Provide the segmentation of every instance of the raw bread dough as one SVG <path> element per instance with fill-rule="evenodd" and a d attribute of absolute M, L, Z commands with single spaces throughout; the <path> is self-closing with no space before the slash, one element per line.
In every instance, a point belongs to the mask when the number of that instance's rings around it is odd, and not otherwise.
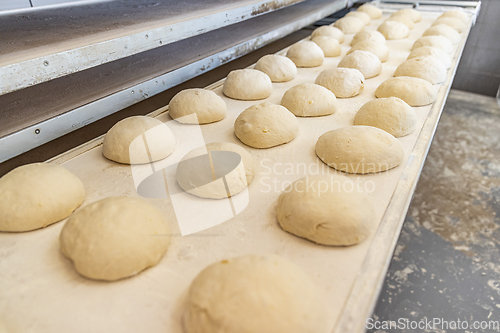
<path fill-rule="evenodd" d="M 291 112 L 297 116 L 304 117 L 314 117 L 332 114 L 336 111 L 337 107 L 336 97 L 334 93 L 322 86 L 311 83 L 304 83 L 295 86 L 287 90 L 283 96 L 281 104 Z"/>
<path fill-rule="evenodd" d="M 460 19 L 451 17 L 444 17 L 437 19 L 432 25 L 434 26 L 442 24 L 448 25 L 450 27 L 454 29 L 459 33 L 462 33 L 465 29 L 465 24 Z"/>
<path fill-rule="evenodd" d="M 280 55 L 270 54 L 262 57 L 258 60 L 254 68 L 263 72 L 269 76 L 272 82 L 286 82 L 291 80 L 296 77 L 297 73 L 297 68 L 291 59 Z"/>
<path fill-rule="evenodd" d="M 410 30 L 414 28 L 414 23 L 412 19 L 408 16 L 404 15 L 399 15 L 397 16 L 393 16 L 387 19 L 386 21 L 396 21 L 402 23 L 407 26 Z"/>
<path fill-rule="evenodd" d="M 325 57 L 335 57 L 340 55 L 341 53 L 341 48 L 338 40 L 332 37 L 328 36 L 317 36 L 312 39 L 312 42 L 316 43 L 323 51 Z"/>
<path fill-rule="evenodd" d="M 311 35 L 311 39 L 313 39 L 318 36 L 329 36 L 334 38 L 338 40 L 340 44 L 344 42 L 345 41 L 345 37 L 343 32 L 339 29 L 333 26 L 329 26 L 325 25 L 326 26 L 321 26 L 315 29 Z"/>
<path fill-rule="evenodd" d="M 371 23 L 371 19 L 369 15 L 368 14 L 361 11 L 351 11 L 344 16 L 346 17 L 356 17 L 362 20 L 365 25 L 370 25 Z"/>
<path fill-rule="evenodd" d="M 379 26 L 377 30 L 383 34 L 387 40 L 395 40 L 400 39 L 407 38 L 409 34 L 409 28 L 403 23 L 396 21 L 390 21 L 388 20 L 383 23 Z"/>
<path fill-rule="evenodd" d="M 246 145 L 256 148 L 269 148 L 290 142 L 297 136 L 299 128 L 298 122 L 295 116 L 283 106 L 266 102 L 260 104 L 254 105 L 243 111 L 237 118 L 234 125 L 235 135 Z"/>
<path fill-rule="evenodd" d="M 404 154 L 403 148 L 400 142 L 392 135 L 382 130 L 375 127 L 365 126 L 349 126 L 330 131 L 322 135 L 318 140 L 316 144 L 316 154 L 324 163 L 333 168 L 344 172 L 360 174 L 375 173 L 385 171 L 394 168 L 401 164 Z"/>
<path fill-rule="evenodd" d="M 35 163 L 21 166 L 14 169 L 0 178 L 0 231 L 9 232 L 23 232 L 42 228 L 68 217 L 83 202 L 85 195 L 85 188 L 80 179 L 62 166 L 44 163 Z"/>
<path fill-rule="evenodd" d="M 360 70 L 348 68 L 336 68 L 322 71 L 316 79 L 315 83 L 328 89 L 334 93 L 337 98 L 348 98 L 356 96 L 360 94 L 364 87 L 364 77 Z"/>
<path fill-rule="evenodd" d="M 112 281 L 132 276 L 149 267 L 156 265 L 166 253 L 170 240 L 170 232 L 164 214 L 155 207 L 143 199 L 127 197 L 109 197 L 85 206 L 73 214 L 64 225 L 59 238 L 61 252 L 67 257 L 72 260 L 77 271 L 82 275 L 91 279 Z"/>
<path fill-rule="evenodd" d="M 275 255 L 261 255 L 251 254 L 217 262 L 203 269 L 193 281 L 189 289 L 186 305 L 182 319 L 185 333 L 294 333 L 325 333 L 330 332 L 326 308 L 315 286 L 306 274 L 291 262 Z"/>
<path fill-rule="evenodd" d="M 416 40 L 412 47 L 412 51 L 420 47 L 426 46 L 435 47 L 441 49 L 447 53 L 450 54 L 453 52 L 454 48 L 451 41 L 447 38 L 443 36 L 424 36 Z"/>
<path fill-rule="evenodd" d="M 434 57 L 430 56 L 422 56 L 407 60 L 400 64 L 397 68 L 394 74 L 395 77 L 400 76 L 404 76 L 415 77 L 423 79 L 428 81 L 432 84 L 436 84 L 444 82 L 446 80 L 447 74 L 446 66 L 438 59 Z"/>
<path fill-rule="evenodd" d="M 375 94 L 377 98 L 398 97 L 407 103 L 411 106 L 415 107 L 427 105 L 433 103 L 437 97 L 437 89 L 432 84 L 425 80 L 412 77 L 394 77 L 396 78 L 391 78 L 385 81 L 376 89 Z"/>
<path fill-rule="evenodd" d="M 423 36 L 443 36 L 449 39 L 453 44 L 457 44 L 461 40 L 461 36 L 460 35 L 456 30 L 449 26 L 445 24 L 438 24 L 440 25 L 435 25 L 426 30 L 423 34 Z"/>
<path fill-rule="evenodd" d="M 397 11 L 390 16 L 392 17 L 402 15 L 410 17 L 415 23 L 420 22 L 422 19 L 421 14 L 416 10 L 412 8 L 406 8 Z"/>
<path fill-rule="evenodd" d="M 382 11 L 377 7 L 373 5 L 366 3 L 365 3 L 356 10 L 359 11 L 367 13 L 371 18 L 372 19 L 378 19 L 382 17 Z"/>
<path fill-rule="evenodd" d="M 255 100 L 264 99 L 270 96 L 272 92 L 272 83 L 269 76 L 261 71 L 254 69 L 240 69 L 231 71 L 224 82 L 223 89 L 223 93 L 228 97 L 239 100 Z"/>
<path fill-rule="evenodd" d="M 286 56 L 294 62 L 297 67 L 313 67 L 322 66 L 324 59 L 324 54 L 321 48 L 315 43 L 311 41 L 301 41 L 291 46 L 287 52 Z"/>
<path fill-rule="evenodd" d="M 186 154 L 177 165 L 176 176 L 177 182 L 182 189 L 189 193 L 202 198 L 221 199 L 236 195 L 242 191 L 250 184 L 253 179 L 255 171 L 255 164 L 253 158 L 244 148 L 232 143 L 222 142 L 223 143 L 213 142 L 195 149 Z M 231 152 L 227 155 L 223 152 Z"/>
<path fill-rule="evenodd" d="M 116 162 L 127 164 L 141 164 L 148 163 L 164 159 L 174 151 L 176 143 L 172 131 L 163 123 L 159 120 L 148 116 L 133 116 L 122 120 L 116 123 L 106 134 L 103 141 L 103 155 L 107 158 Z"/>
<path fill-rule="evenodd" d="M 451 60 L 447 53 L 445 52 L 441 49 L 434 47 L 427 46 L 423 46 L 416 49 L 411 52 L 407 59 L 410 59 L 422 56 L 432 56 L 438 59 L 444 64 L 446 68 L 450 68 L 451 66 Z"/>
<path fill-rule="evenodd" d="M 360 32 L 356 34 L 353 38 L 351 42 L 351 46 L 352 46 L 362 41 L 368 40 L 373 41 L 377 43 L 380 43 L 385 44 L 386 42 L 384 35 L 377 31 L 367 30 L 365 29 Z"/>
<path fill-rule="evenodd" d="M 184 90 L 176 94 L 169 103 L 169 115 L 175 120 L 181 123 L 190 124 L 205 124 L 219 121 L 225 118 L 227 108 L 224 100 L 212 91 L 204 89 L 193 88 Z"/>
<path fill-rule="evenodd" d="M 460 20 L 465 23 L 467 23 L 469 20 L 469 16 L 464 11 L 460 10 L 451 10 L 443 13 L 438 19 L 447 17 L 456 18 Z"/>
<path fill-rule="evenodd" d="M 357 50 L 361 50 L 370 52 L 374 54 L 379 58 L 381 62 L 385 62 L 388 60 L 389 56 L 389 50 L 385 43 L 381 43 L 371 40 L 365 40 L 357 43 L 351 47 L 351 49 L 346 53 L 349 54 Z"/>
<path fill-rule="evenodd" d="M 352 68 L 357 69 L 363 74 L 365 79 L 371 78 L 376 76 L 380 74 L 382 69 L 382 64 L 380 60 L 376 55 L 372 53 L 367 51 L 357 50 L 347 55 L 339 62 L 338 67 L 341 68 Z"/>
<path fill-rule="evenodd" d="M 374 218 L 373 205 L 367 193 L 361 192 L 348 177 L 337 175 L 319 175 L 315 176 L 307 176 L 292 183 L 279 197 L 276 209 L 276 215 L 279 223 L 283 230 L 295 235 L 312 241 L 319 244 L 335 246 L 348 246 L 357 244 L 367 238 L 374 229 Z"/>
<path fill-rule="evenodd" d="M 355 34 L 364 29 L 365 25 L 365 24 L 361 19 L 357 17 L 348 16 L 338 19 L 334 24 L 334 26 L 338 28 L 345 34 Z"/>
<path fill-rule="evenodd" d="M 354 125 L 361 125 L 377 127 L 387 132 L 396 137 L 406 136 L 414 131 L 417 125 L 417 116 L 414 110 L 404 101 L 396 97 L 391 97 L 387 98 L 382 98 L 371 100 L 363 105 L 357 112 L 354 119 Z"/>

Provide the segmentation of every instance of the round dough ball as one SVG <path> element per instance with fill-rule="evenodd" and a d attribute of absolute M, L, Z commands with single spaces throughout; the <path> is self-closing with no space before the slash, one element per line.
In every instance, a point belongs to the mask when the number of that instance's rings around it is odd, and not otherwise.
<path fill-rule="evenodd" d="M 270 96 L 272 92 L 272 83 L 269 76 L 261 71 L 254 69 L 240 69 L 231 71 L 224 82 L 223 89 L 223 93 L 228 97 L 239 100 L 255 100 L 264 99 Z"/>
<path fill-rule="evenodd" d="M 460 20 L 465 23 L 466 23 L 469 21 L 469 17 L 466 12 L 459 10 L 451 10 L 443 13 L 439 18 L 439 19 L 447 17 L 456 18 Z"/>
<path fill-rule="evenodd" d="M 109 197 L 85 206 L 70 217 L 62 229 L 59 240 L 61 252 L 68 258 L 72 260 L 77 271 L 82 275 L 91 279 L 112 281 L 132 276 L 149 267 L 156 265 L 166 253 L 170 240 L 169 228 L 162 212 L 143 199 L 127 197 Z"/>
<path fill-rule="evenodd" d="M 209 90 L 193 88 L 195 89 L 186 89 L 176 94 L 169 103 L 169 115 L 175 120 L 181 123 L 188 124 L 205 124 L 219 121 L 225 118 L 227 108 L 223 99 L 214 92 Z"/>
<path fill-rule="evenodd" d="M 334 23 L 334 26 L 338 28 L 345 34 L 355 34 L 359 32 L 364 29 L 365 25 L 365 24 L 360 18 L 351 16 L 347 16 L 339 19 Z"/>
<path fill-rule="evenodd" d="M 276 255 L 247 255 L 217 262 L 203 269 L 193 281 L 189 289 L 186 305 L 182 319 L 185 333 L 219 333 L 223 332 L 254 333 L 327 333 L 331 328 L 328 323 L 328 314 L 315 286 L 305 273 L 292 263 Z"/>
<path fill-rule="evenodd" d="M 459 33 L 462 33 L 465 29 L 465 24 L 460 19 L 451 17 L 443 17 L 438 19 L 431 25 L 434 26 L 444 24 L 454 29 Z"/>
<path fill-rule="evenodd" d="M 266 102 L 260 104 L 254 105 L 243 111 L 237 118 L 234 125 L 235 135 L 246 145 L 256 148 L 269 148 L 290 142 L 297 136 L 299 128 L 298 122 L 295 116 L 283 106 Z"/>
<path fill-rule="evenodd" d="M 364 30 L 356 34 L 353 38 L 351 42 L 351 46 L 352 46 L 362 41 L 369 40 L 374 42 L 379 43 L 385 44 L 386 42 L 384 35 L 377 31 L 368 30 L 364 29 Z"/>
<path fill-rule="evenodd" d="M 361 50 L 370 52 L 374 54 L 379 58 L 381 62 L 385 62 L 388 60 L 389 56 L 389 50 L 387 46 L 383 43 L 381 43 L 371 40 L 365 40 L 359 42 L 352 46 L 350 50 L 346 53 L 349 54 L 357 50 Z"/>
<path fill-rule="evenodd" d="M 376 89 L 375 94 L 377 98 L 398 97 L 413 107 L 424 106 L 433 103 L 437 98 L 437 89 L 432 84 L 425 80 L 412 77 L 397 77 L 395 78 L 391 78 L 385 81 Z"/>
<path fill-rule="evenodd" d="M 311 41 L 300 41 L 289 48 L 286 55 L 289 58 L 294 62 L 297 67 L 313 67 L 322 66 L 324 59 L 324 54 L 321 48 L 315 43 Z"/>
<path fill-rule="evenodd" d="M 281 104 L 296 116 L 305 117 L 314 117 L 328 115 L 332 114 L 336 112 L 337 106 L 336 97 L 334 93 L 322 86 L 311 83 L 304 83 L 295 86 L 287 90 L 283 96 Z"/>
<path fill-rule="evenodd" d="M 291 80 L 296 77 L 297 73 L 297 68 L 291 59 L 284 56 L 272 54 L 270 55 L 266 55 L 260 58 L 256 64 L 254 68 L 263 72 L 269 76 L 272 82 L 286 82 Z"/>
<path fill-rule="evenodd" d="M 411 52 L 407 59 L 410 59 L 423 56 L 430 56 L 434 57 L 438 59 L 444 64 L 446 68 L 450 68 L 451 66 L 451 60 L 447 53 L 442 50 L 438 48 L 428 46 L 424 46 L 416 49 L 412 51 Z"/>
<path fill-rule="evenodd" d="M 348 68 L 336 68 L 322 71 L 316 79 L 315 83 L 328 89 L 334 93 L 337 98 L 348 98 L 356 96 L 360 94 L 364 87 L 364 77 L 360 70 Z"/>
<path fill-rule="evenodd" d="M 359 11 L 367 13 L 371 18 L 372 19 L 378 19 L 382 17 L 382 11 L 377 7 L 373 5 L 366 3 L 365 3 L 356 10 Z"/>
<path fill-rule="evenodd" d="M 394 16 L 387 19 L 386 21 L 396 21 L 402 23 L 407 26 L 410 30 L 414 28 L 414 24 L 413 20 L 409 17 L 405 15 L 397 15 L 399 16 Z"/>
<path fill-rule="evenodd" d="M 417 77 L 428 81 L 432 84 L 436 84 L 441 83 L 445 81 L 447 76 L 447 71 L 445 65 L 438 59 L 434 57 L 430 56 L 420 56 L 422 57 L 413 58 L 405 61 L 398 66 L 394 74 L 395 77 L 402 76 Z"/>
<path fill-rule="evenodd" d="M 84 185 L 78 177 L 60 165 L 41 163 L 34 163 L 21 166 L 14 169 L 0 178 L 0 231 L 7 232 L 23 232 L 42 228 L 66 218 L 83 202 L 85 195 Z"/>
<path fill-rule="evenodd" d="M 354 125 L 361 125 L 377 127 L 389 133 L 395 137 L 400 137 L 405 136 L 411 133 L 416 129 L 417 123 L 417 116 L 414 110 L 404 101 L 396 97 L 389 97 L 372 100 L 364 104 L 357 112 L 354 119 Z"/>
<path fill-rule="evenodd" d="M 406 8 L 397 11 L 390 16 L 392 17 L 402 15 L 410 17 L 415 23 L 420 22 L 422 19 L 421 14 L 416 10 L 412 8 Z"/>
<path fill-rule="evenodd" d="M 340 44 L 344 42 L 345 38 L 344 33 L 339 29 L 335 27 L 331 26 L 324 25 L 319 27 L 315 29 L 311 35 L 311 39 L 314 39 L 315 37 L 322 36 L 327 36 L 332 37 L 338 40 Z"/>
<path fill-rule="evenodd" d="M 276 209 L 276 215 L 279 223 L 283 230 L 295 235 L 323 245 L 340 246 L 348 246 L 358 244 L 368 237 L 374 228 L 373 218 L 374 214 L 373 205 L 367 194 L 356 189 L 353 181 L 344 176 L 337 175 L 333 176 L 327 175 L 305 177 L 296 181 L 287 188 L 279 197 Z"/>
<path fill-rule="evenodd" d="M 349 126 L 330 131 L 322 135 L 318 140 L 316 144 L 316 154 L 324 163 L 333 168 L 348 173 L 362 174 L 382 172 L 396 167 L 401 164 L 404 156 L 403 148 L 400 142 L 392 135 L 382 130 L 375 127 L 365 126 Z"/>
<path fill-rule="evenodd" d="M 213 142 L 195 149 L 186 154 L 178 164 L 176 172 L 176 178 L 177 182 L 182 189 L 191 194 L 203 198 L 218 199 L 227 198 L 235 195 L 241 192 L 250 184 L 253 179 L 255 171 L 255 164 L 253 158 L 244 148 L 232 143 L 222 142 L 224 143 Z M 218 178 L 214 180 L 216 174 Z M 229 191 L 226 190 L 226 184 Z"/>
<path fill-rule="evenodd" d="M 164 159 L 174 151 L 176 142 L 172 131 L 163 123 L 159 120 L 148 116 L 133 116 L 122 120 L 116 123 L 106 134 L 103 141 L 103 155 L 107 158 L 118 163 L 129 164 L 144 164 Z"/>
<path fill-rule="evenodd" d="M 443 36 L 449 39 L 453 44 L 457 44 L 461 39 L 460 34 L 454 29 L 444 24 L 440 24 L 431 27 L 424 32 L 423 36 Z"/>
<path fill-rule="evenodd" d="M 383 23 L 379 26 L 377 30 L 383 34 L 387 40 L 394 40 L 406 38 L 409 36 L 409 27 L 404 24 L 400 22 L 396 21 L 390 21 L 388 20 Z"/>
<path fill-rule="evenodd" d="M 317 36 L 312 39 L 312 42 L 316 43 L 323 51 L 325 57 L 335 57 L 340 55 L 341 53 L 341 48 L 338 40 L 332 37 L 328 36 Z"/>
<path fill-rule="evenodd" d="M 371 78 L 376 76 L 380 74 L 382 69 L 382 64 L 380 60 L 377 56 L 372 53 L 367 51 L 357 50 L 347 55 L 339 62 L 338 67 L 341 68 L 352 68 L 357 69 L 363 74 L 365 79 Z"/>
<path fill-rule="evenodd" d="M 356 17 L 362 20 L 365 25 L 370 25 L 371 23 L 371 19 L 369 15 L 368 14 L 361 11 L 351 11 L 344 16 L 346 17 Z"/>
<path fill-rule="evenodd" d="M 452 53 L 454 49 L 451 41 L 447 38 L 443 36 L 424 36 L 416 40 L 412 47 L 412 51 L 420 47 L 426 46 L 435 47 L 441 49 L 447 53 L 450 54 Z"/>

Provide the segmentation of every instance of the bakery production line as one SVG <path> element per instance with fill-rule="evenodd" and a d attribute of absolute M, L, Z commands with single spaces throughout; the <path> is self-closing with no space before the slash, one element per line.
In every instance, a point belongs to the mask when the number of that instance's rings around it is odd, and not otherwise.
<path fill-rule="evenodd" d="M 381 18 L 372 18 L 365 29 L 374 31 L 395 12 L 414 8 L 421 16 L 406 37 L 386 41 L 390 56 L 382 63 L 378 74 L 364 80 L 364 86 L 353 98 L 336 98 L 335 113 L 318 117 L 291 117 L 290 123 L 297 124 L 297 131 L 283 130 L 292 138 L 274 143 L 254 143 L 235 125 L 243 111 L 264 102 L 280 105 L 284 94 L 295 85 L 315 83 L 321 72 L 334 69 L 350 50 L 355 33 L 346 33 L 338 56 L 325 57 L 314 67 L 299 67 L 293 80 L 273 83 L 266 98 L 230 98 L 225 77 L 237 68 L 253 70 L 256 61 L 268 53 L 293 58 L 288 51 L 297 41 L 309 42 L 312 31 L 321 26 L 333 25 L 348 12 L 356 12 L 362 3 L 348 0 L 200 1 L 116 1 L 89 2 L 0 12 L 0 177 L 19 166 L 39 162 L 62 167 L 78 177 L 86 189 L 75 214 L 95 202 L 114 196 L 142 198 L 168 221 L 168 239 L 161 246 L 164 252 L 153 267 L 142 272 L 110 278 L 75 268 L 71 260 L 71 236 L 59 236 L 72 233 L 67 219 L 30 232 L 0 232 L 0 332 L 138 332 L 196 332 L 196 325 L 186 318 L 186 304 L 194 301 L 187 295 L 192 282 L 205 267 L 250 254 L 275 255 L 288 260 L 273 259 L 280 272 L 300 275 L 300 288 L 317 288 L 326 313 L 324 332 L 364 332 L 375 307 L 410 204 L 454 78 L 466 41 L 480 9 L 480 1 L 374 1 L 374 5 L 382 11 Z M 432 85 L 434 93 L 431 103 L 409 104 L 415 113 L 414 130 L 395 138 L 387 134 L 402 149 L 399 163 L 377 173 L 359 174 L 336 171 L 325 164 L 316 144 L 327 131 L 350 127 L 359 108 L 378 97 L 380 85 L 391 78 L 410 53 L 413 45 L 444 12 L 457 9 L 467 17 L 463 28 L 449 53 L 450 63 L 442 80 Z M 288 215 L 278 203 L 280 195 L 293 182 L 315 172 L 344 176 L 367 189 L 373 229 L 360 244 L 320 245 L 287 232 L 279 216 Z M 194 189 L 190 178 L 183 184 L 175 170 L 188 152 L 215 141 L 241 146 L 235 165 L 245 164 L 246 182 L 239 192 L 218 200 L 208 199 Z M 168 157 L 152 161 L 135 165 L 102 152 L 106 132 L 118 121 L 137 115 L 148 116 L 166 127 L 173 139 Z M 225 117 L 199 125 L 186 125 L 169 111 L 171 97 L 188 88 L 204 88 L 226 105 Z M 232 193 L 226 177 L 211 175 L 214 181 L 221 180 L 224 194 Z M 273 268 L 246 258 L 258 273 Z M 249 178 L 245 155 L 256 164 Z M 185 167 L 201 173 L 197 162 Z M 311 332 L 323 329 L 319 324 L 310 326 Z M 212 173 L 217 159 L 211 154 Z M 123 201 L 124 209 L 134 203 Z"/>

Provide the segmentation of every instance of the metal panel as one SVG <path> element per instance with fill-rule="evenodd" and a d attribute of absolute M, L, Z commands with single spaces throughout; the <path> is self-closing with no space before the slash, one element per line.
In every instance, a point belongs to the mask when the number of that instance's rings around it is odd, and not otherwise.
<path fill-rule="evenodd" d="M 27 8 L 31 8 L 31 5 L 29 0 L 18 0 L 14 1 L 10 0 L 0 0 L 0 11 L 12 10 L 16 9 Z"/>

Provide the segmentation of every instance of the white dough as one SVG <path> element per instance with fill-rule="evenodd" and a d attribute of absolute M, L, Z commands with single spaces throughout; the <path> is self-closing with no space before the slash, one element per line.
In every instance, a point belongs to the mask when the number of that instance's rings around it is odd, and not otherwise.
<path fill-rule="evenodd" d="M 374 218 L 373 205 L 366 193 L 360 192 L 349 178 L 341 175 L 319 175 L 305 177 L 294 182 L 280 195 L 276 209 L 276 216 L 281 227 L 286 231 L 319 244 L 335 246 L 348 246 L 358 244 L 368 237 L 374 228 Z"/>
<path fill-rule="evenodd" d="M 360 32 L 356 34 L 353 38 L 351 42 L 351 46 L 352 46 L 362 41 L 369 40 L 378 43 L 386 44 L 386 39 L 383 34 L 377 31 L 364 29 Z"/>
<path fill-rule="evenodd" d="M 420 22 L 422 19 L 421 14 L 416 10 L 412 8 L 406 8 L 397 11 L 391 15 L 392 17 L 402 15 L 410 17 L 415 23 Z"/>
<path fill-rule="evenodd" d="M 231 71 L 224 82 L 223 89 L 223 93 L 228 97 L 239 100 L 257 100 L 264 99 L 270 96 L 272 92 L 272 83 L 269 76 L 261 71 L 254 69 L 240 69 Z"/>
<path fill-rule="evenodd" d="M 251 147 L 258 148 L 268 148 L 290 142 L 297 136 L 299 128 L 298 122 L 295 116 L 283 106 L 266 102 L 259 104 L 253 105 L 242 112 L 237 118 L 234 125 L 234 131 L 236 136 L 245 144 Z"/>
<path fill-rule="evenodd" d="M 385 62 L 388 60 L 389 56 L 389 50 L 385 43 L 382 43 L 371 40 L 365 40 L 363 41 L 357 42 L 356 44 L 351 47 L 347 54 L 349 54 L 357 50 L 361 50 L 370 52 L 374 54 L 379 58 L 381 62 Z"/>
<path fill-rule="evenodd" d="M 312 42 L 316 43 L 323 51 L 325 57 L 335 57 L 340 55 L 341 53 L 341 48 L 338 40 L 332 37 L 328 36 L 317 36 L 312 39 Z"/>
<path fill-rule="evenodd" d="M 450 68 L 451 66 L 451 60 L 447 53 L 440 49 L 435 47 L 425 46 L 412 50 L 410 54 L 407 59 L 410 59 L 422 56 L 432 56 L 438 59 L 444 64 L 446 68 Z"/>
<path fill-rule="evenodd" d="M 187 301 L 182 320 L 185 333 L 326 333 L 331 332 L 328 322 L 328 314 L 325 306 L 315 286 L 306 274 L 291 262 L 275 255 L 257 255 L 252 254 L 220 261 L 210 265 L 202 270 L 192 282 L 188 292 Z"/>
<path fill-rule="evenodd" d="M 378 19 L 382 17 L 382 11 L 377 7 L 373 5 L 366 3 L 365 3 L 356 10 L 359 11 L 367 13 L 371 18 L 372 19 Z"/>
<path fill-rule="evenodd" d="M 356 96 L 360 94 L 364 87 L 364 77 L 360 70 L 348 68 L 336 68 L 322 71 L 317 78 L 315 83 L 320 85 L 328 89 L 334 93 L 337 98 L 348 98 Z"/>
<path fill-rule="evenodd" d="M 334 93 L 322 86 L 311 83 L 304 83 L 295 86 L 287 90 L 283 96 L 281 104 L 291 112 L 297 116 L 304 117 L 314 117 L 332 114 L 336 111 L 337 107 L 336 97 Z"/>
<path fill-rule="evenodd" d="M 258 60 L 254 68 L 263 72 L 269 76 L 272 82 L 286 82 L 291 80 L 296 77 L 297 73 L 297 68 L 291 59 L 280 55 L 270 54 L 262 57 Z"/>
<path fill-rule="evenodd" d="M 408 16 L 404 15 L 400 15 L 396 16 L 393 16 L 387 19 L 386 21 L 396 21 L 402 23 L 407 26 L 410 30 L 414 28 L 414 24 L 415 24 L 412 19 Z"/>
<path fill-rule="evenodd" d="M 446 66 L 438 59 L 434 57 L 430 56 L 420 56 L 422 57 L 413 58 L 405 61 L 398 66 L 394 74 L 395 77 L 400 76 L 406 76 L 420 78 L 428 81 L 432 84 L 436 84 L 444 82 L 446 80 L 447 74 Z"/>
<path fill-rule="evenodd" d="M 193 88 L 184 90 L 176 94 L 171 100 L 169 104 L 169 115 L 175 120 L 181 123 L 188 124 L 205 124 L 219 121 L 225 118 L 227 108 L 223 99 L 214 92 L 209 90 Z"/>
<path fill-rule="evenodd" d="M 383 34 L 387 40 L 394 40 L 406 38 L 409 36 L 409 28 L 403 23 L 396 21 L 390 21 L 388 20 L 383 23 L 379 26 L 377 30 Z"/>
<path fill-rule="evenodd" d="M 372 53 L 367 51 L 357 50 L 347 55 L 339 62 L 338 67 L 341 68 L 353 68 L 359 70 L 363 74 L 365 79 L 371 78 L 376 76 L 380 74 L 382 69 L 382 64 L 380 60 L 376 55 Z"/>
<path fill-rule="evenodd" d="M 413 132 L 417 125 L 417 116 L 414 110 L 404 101 L 396 97 L 390 97 L 388 98 L 381 98 L 369 101 L 362 106 L 357 112 L 354 119 L 354 125 L 361 125 L 377 127 L 389 133 L 395 137 L 400 137 L 405 136 Z"/>
<path fill-rule="evenodd" d="M 371 17 L 368 14 L 361 11 L 351 11 L 344 16 L 346 17 L 356 17 L 362 20 L 365 25 L 370 25 L 371 21 Z"/>
<path fill-rule="evenodd" d="M 459 33 L 462 33 L 465 29 L 466 28 L 464 23 L 460 19 L 451 17 L 443 17 L 438 19 L 431 25 L 434 26 L 444 24 L 454 29 Z"/>
<path fill-rule="evenodd" d="M 345 34 L 355 34 L 359 32 L 364 29 L 365 25 L 365 24 L 360 18 L 351 16 L 347 16 L 339 19 L 334 23 L 334 26 L 338 28 Z"/>
<path fill-rule="evenodd" d="M 17 167 L 0 178 L 0 231 L 9 232 L 23 232 L 42 228 L 68 217 L 83 202 L 85 195 L 85 188 L 80 179 L 72 173 L 59 165 L 43 163 L 35 163 Z"/>
<path fill-rule="evenodd" d="M 465 23 L 469 21 L 469 17 L 466 12 L 465 12 L 461 10 L 451 10 L 443 13 L 438 19 L 447 17 L 456 18 L 460 20 Z"/>
<path fill-rule="evenodd" d="M 132 276 L 149 267 L 156 265 L 166 253 L 170 240 L 170 234 L 164 214 L 155 207 L 143 199 L 127 197 L 109 197 L 85 206 L 73 214 L 64 225 L 59 238 L 61 252 L 67 257 L 72 260 L 77 271 L 82 275 L 92 279 L 112 281 Z"/>
<path fill-rule="evenodd" d="M 294 62 L 297 67 L 313 67 L 322 66 L 324 59 L 324 54 L 321 48 L 315 43 L 311 41 L 300 41 L 289 48 L 286 55 L 289 58 Z"/>
<path fill-rule="evenodd" d="M 122 120 L 116 123 L 106 134 L 103 141 L 103 155 L 107 158 L 116 162 L 127 164 L 142 164 L 160 160 L 169 156 L 175 150 L 175 139 L 171 130 L 163 123 L 159 120 L 148 116 L 133 116 Z"/>
<path fill-rule="evenodd" d="M 318 36 L 327 36 L 332 37 L 338 40 L 340 44 L 344 42 L 345 38 L 344 33 L 339 29 L 333 26 L 329 26 L 325 25 L 319 27 L 315 29 L 311 35 L 311 39 L 313 39 Z"/>
<path fill-rule="evenodd" d="M 450 54 L 453 52 L 454 48 L 452 42 L 447 38 L 443 36 L 423 36 L 416 40 L 412 47 L 412 51 L 418 48 L 423 46 L 427 46 L 439 48 L 446 52 L 446 53 Z"/>
<path fill-rule="evenodd" d="M 449 39 L 453 44 L 457 44 L 461 39 L 460 35 L 456 30 L 449 26 L 445 24 L 440 24 L 431 27 L 424 32 L 422 36 L 443 36 Z"/>
<path fill-rule="evenodd" d="M 382 130 L 375 127 L 365 126 L 349 126 L 330 131 L 322 135 L 318 140 L 316 144 L 316 154 L 323 162 L 334 169 L 349 173 L 362 174 L 382 172 L 391 169 L 400 165 L 403 159 L 404 153 L 401 143 L 390 134 Z"/>
<path fill-rule="evenodd" d="M 433 103 L 437 97 L 437 89 L 432 84 L 425 80 L 413 77 L 395 77 L 385 81 L 376 89 L 375 94 L 377 98 L 397 97 L 401 99 L 411 106 L 415 107 L 427 105 Z"/>

